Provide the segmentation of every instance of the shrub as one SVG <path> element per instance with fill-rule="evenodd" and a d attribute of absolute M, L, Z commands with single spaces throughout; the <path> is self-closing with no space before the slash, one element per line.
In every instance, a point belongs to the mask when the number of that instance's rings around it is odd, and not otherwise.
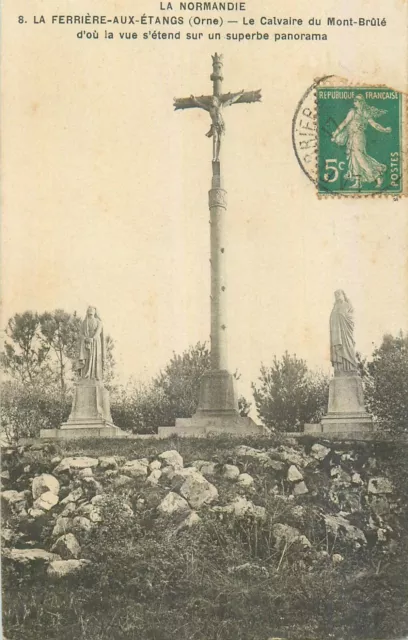
<path fill-rule="evenodd" d="M 2 432 L 10 442 L 15 442 L 24 437 L 38 437 L 41 429 L 58 427 L 68 418 L 71 405 L 71 398 L 69 394 L 63 393 L 55 388 L 45 388 L 38 385 L 24 384 L 14 381 L 8 381 L 2 384 L 2 404 L 1 427 Z"/>
<path fill-rule="evenodd" d="M 381 346 L 373 351 L 372 360 L 365 363 L 364 377 L 366 401 L 368 408 L 378 420 L 380 425 L 385 429 L 401 433 L 408 432 L 408 334 L 404 335 L 402 331 L 398 336 L 385 335 Z"/>
<path fill-rule="evenodd" d="M 268 367 L 261 365 L 259 384 L 252 385 L 255 402 L 259 417 L 265 425 L 280 431 L 300 431 L 305 422 L 318 422 L 327 410 L 329 378 L 319 372 L 310 372 L 304 360 L 285 353 L 279 361 L 275 356 L 272 366 Z"/>

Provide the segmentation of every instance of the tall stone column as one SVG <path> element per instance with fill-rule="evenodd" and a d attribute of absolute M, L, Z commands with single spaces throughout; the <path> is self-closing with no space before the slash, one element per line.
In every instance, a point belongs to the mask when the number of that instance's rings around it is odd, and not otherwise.
<path fill-rule="evenodd" d="M 220 161 L 212 162 L 212 181 L 209 193 L 210 226 L 211 278 L 211 371 L 204 375 L 201 382 L 199 404 L 196 416 L 214 415 L 227 416 L 238 416 L 238 404 L 235 391 L 234 379 L 228 370 L 228 332 L 227 309 L 227 266 L 226 235 L 227 193 L 222 187 Z"/>

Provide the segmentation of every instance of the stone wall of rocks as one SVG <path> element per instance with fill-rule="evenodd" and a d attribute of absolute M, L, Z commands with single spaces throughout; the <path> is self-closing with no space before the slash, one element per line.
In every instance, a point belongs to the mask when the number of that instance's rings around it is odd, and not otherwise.
<path fill-rule="evenodd" d="M 159 498 L 155 507 L 157 516 L 176 523 L 174 533 L 179 536 L 184 529 L 200 526 L 204 513 L 210 511 L 221 519 L 248 519 L 270 527 L 276 550 L 283 550 L 294 546 L 337 564 L 343 560 L 341 553 L 332 553 L 312 544 L 307 535 L 307 515 L 312 513 L 330 537 L 340 541 L 354 552 L 373 544 L 390 551 L 398 535 L 398 524 L 401 513 L 401 498 L 385 467 L 363 447 L 339 446 L 334 443 L 299 444 L 296 440 L 288 439 L 284 444 L 262 449 L 232 443 L 228 461 L 198 459 L 186 464 L 178 451 L 170 449 L 151 457 L 90 456 L 54 457 L 47 455 L 47 445 L 5 449 L 3 453 L 2 489 L 1 493 L 3 525 L 2 532 L 4 561 L 26 565 L 34 562 L 46 564 L 49 579 L 58 579 L 81 570 L 89 561 L 81 555 L 83 542 L 92 530 L 103 522 L 103 506 L 109 495 L 121 494 L 123 513 L 131 515 L 146 508 L 146 495 L 157 487 Z M 269 509 L 265 493 L 277 503 L 281 502 L 286 507 L 278 514 Z M 35 449 L 38 462 L 24 465 L 25 452 L 32 456 Z M 267 570 L 262 567 L 248 568 L 241 566 L 230 570 Z M 46 547 L 41 547 L 37 540 L 48 540 Z M 137 501 L 129 499 L 137 490 Z"/>

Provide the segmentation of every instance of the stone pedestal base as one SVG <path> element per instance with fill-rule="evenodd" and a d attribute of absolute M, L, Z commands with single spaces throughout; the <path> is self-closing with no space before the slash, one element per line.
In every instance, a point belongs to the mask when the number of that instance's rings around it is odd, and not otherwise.
<path fill-rule="evenodd" d="M 59 429 L 40 429 L 40 438 L 66 440 L 66 439 L 89 438 L 112 438 L 127 437 L 127 434 L 117 427 L 112 424 L 102 422 L 98 424 L 87 425 L 85 424 L 75 425 L 69 425 L 66 423 Z"/>
<path fill-rule="evenodd" d="M 256 424 L 250 417 L 241 417 L 237 412 L 235 415 L 225 416 L 217 416 L 215 415 L 206 417 L 195 414 L 192 418 L 176 419 L 176 425 L 171 427 L 159 427 L 158 432 L 159 438 L 165 438 L 174 435 L 182 437 L 204 437 L 210 435 L 226 434 L 239 436 L 254 435 L 266 435 L 270 431 L 262 426 Z"/>
<path fill-rule="evenodd" d="M 238 404 L 235 391 L 235 382 L 233 377 L 227 370 L 215 370 L 204 374 L 201 380 L 200 389 L 199 402 L 195 417 L 207 417 L 210 415 L 218 416 L 223 415 L 231 417 L 238 414 Z"/>
<path fill-rule="evenodd" d="M 71 412 L 67 422 L 62 424 L 60 429 L 45 429 L 40 431 L 40 437 L 64 439 L 92 437 L 123 437 L 127 434 L 113 424 L 110 411 L 109 392 L 100 381 L 85 379 L 81 379 L 75 386 L 73 402 Z"/>
<path fill-rule="evenodd" d="M 236 398 L 234 380 L 233 376 L 226 370 L 216 370 L 204 374 L 201 381 L 199 403 L 196 413 L 190 418 L 178 418 L 174 427 L 159 427 L 158 434 L 160 438 L 168 437 L 174 434 L 181 436 L 202 436 L 225 433 L 233 435 L 261 435 L 269 431 L 257 424 L 249 417 L 241 417 L 238 412 L 238 403 Z"/>
<path fill-rule="evenodd" d="M 331 379 L 329 387 L 329 394 L 328 411 L 327 415 L 323 417 L 320 424 L 306 424 L 304 427 L 304 433 L 312 434 L 327 433 L 359 437 L 360 434 L 371 433 L 374 431 L 372 416 L 366 412 L 364 404 L 364 397 L 361 379 L 358 375 L 339 375 Z"/>

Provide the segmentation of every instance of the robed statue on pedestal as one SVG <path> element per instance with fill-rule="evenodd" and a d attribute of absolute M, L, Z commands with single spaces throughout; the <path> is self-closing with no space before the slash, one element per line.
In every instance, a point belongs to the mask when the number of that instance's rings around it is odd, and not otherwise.
<path fill-rule="evenodd" d="M 342 372 L 357 372 L 357 364 L 355 352 L 353 306 L 343 290 L 337 290 L 335 293 L 335 301 L 333 309 L 330 316 L 330 340 L 331 362 L 336 374 L 340 376 Z"/>
<path fill-rule="evenodd" d="M 81 325 L 79 347 L 78 368 L 79 378 L 92 379 L 99 381 L 103 381 L 103 374 L 105 354 L 105 349 L 103 329 L 103 325 L 95 307 L 89 306 L 84 320 Z"/>

